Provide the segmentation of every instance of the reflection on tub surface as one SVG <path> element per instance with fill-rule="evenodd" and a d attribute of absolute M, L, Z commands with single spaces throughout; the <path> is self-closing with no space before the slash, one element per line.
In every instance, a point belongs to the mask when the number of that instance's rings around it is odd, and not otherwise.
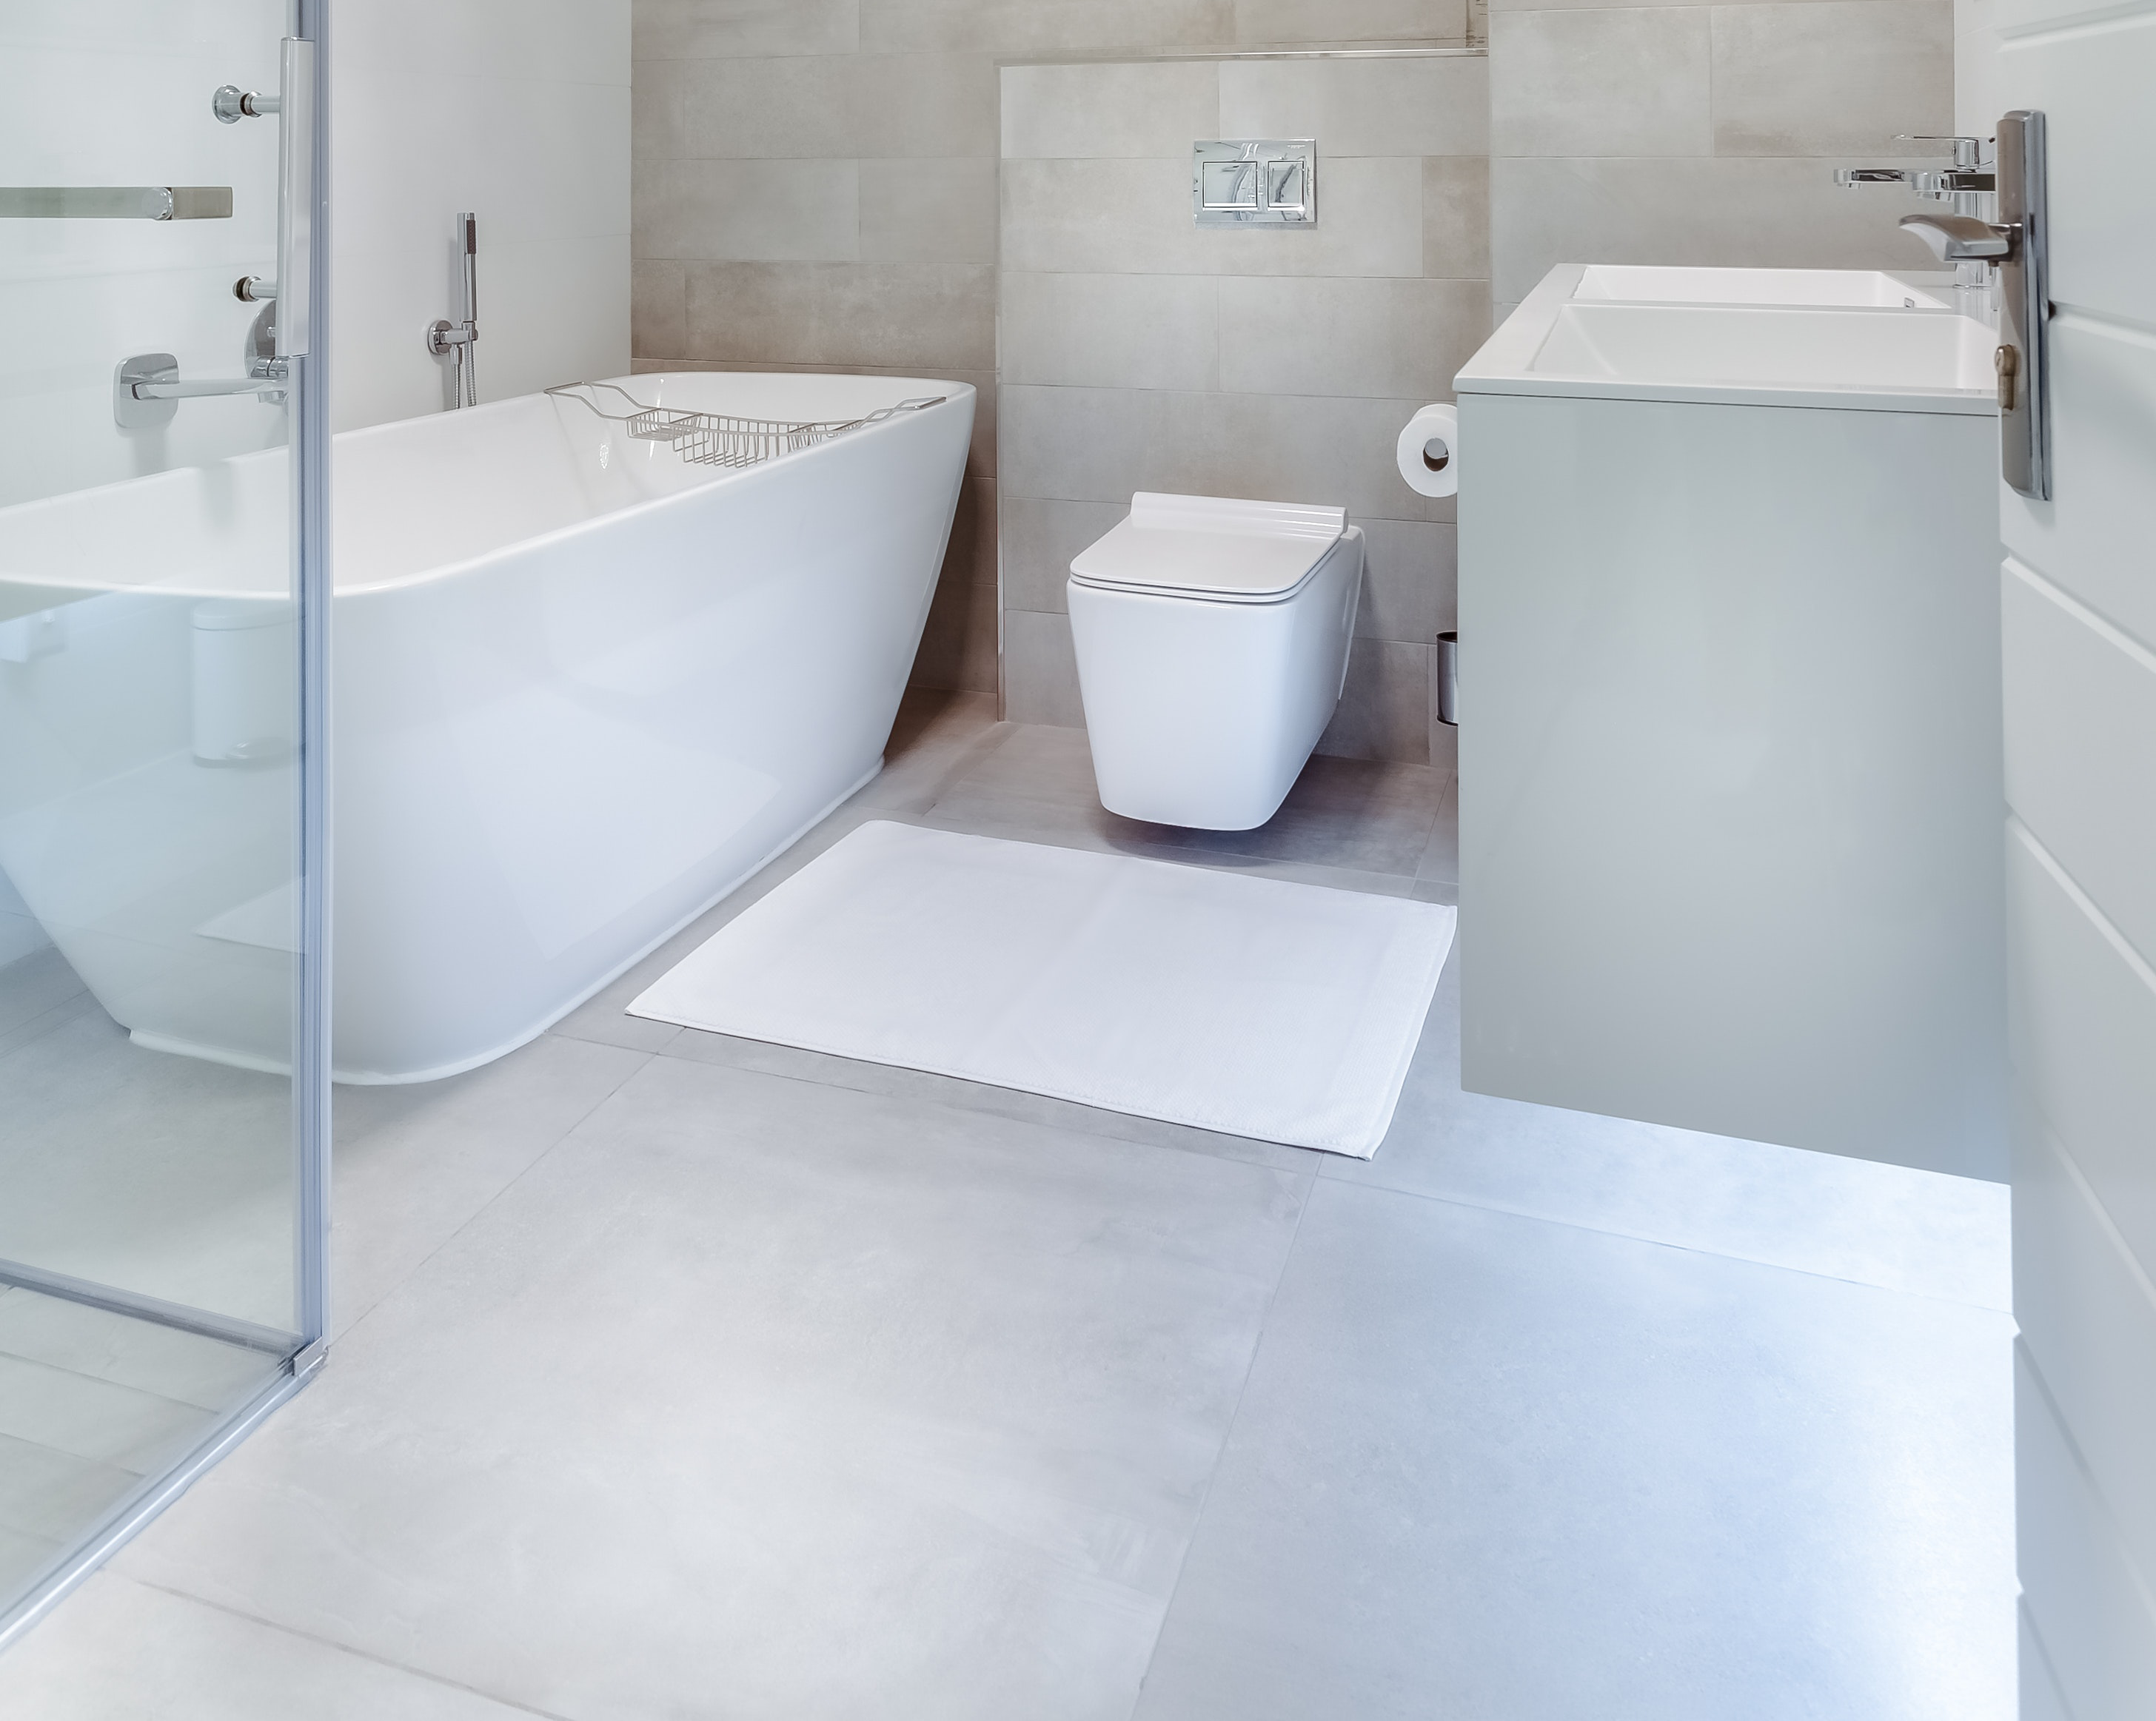
<path fill-rule="evenodd" d="M 727 890 L 874 771 L 917 645 L 948 534 L 971 428 L 973 392 L 963 384 L 847 376 L 693 374 L 619 379 L 647 402 L 761 417 L 850 420 L 907 397 L 944 395 L 944 402 L 737 473 L 693 465 L 567 401 L 533 396 L 336 438 L 334 786 L 336 1068 L 349 1081 L 421 1080 L 487 1061 L 532 1037 Z M 0 511 L 0 866 L 105 1008 L 143 1043 L 260 1068 L 287 1063 L 292 707 L 283 454 L 275 451 Z"/>

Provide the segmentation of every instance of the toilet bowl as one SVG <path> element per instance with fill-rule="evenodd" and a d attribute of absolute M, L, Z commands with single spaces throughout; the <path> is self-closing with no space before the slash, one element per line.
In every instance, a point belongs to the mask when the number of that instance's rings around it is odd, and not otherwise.
<path fill-rule="evenodd" d="M 1072 561 L 1067 596 L 1083 704 L 1101 800 L 1110 811 L 1136 819 L 1196 828 L 1240 830 L 1264 823 L 1278 808 L 1327 725 L 1342 693 L 1361 584 L 1363 538 L 1339 508 L 1138 493 L 1128 517 Z"/>

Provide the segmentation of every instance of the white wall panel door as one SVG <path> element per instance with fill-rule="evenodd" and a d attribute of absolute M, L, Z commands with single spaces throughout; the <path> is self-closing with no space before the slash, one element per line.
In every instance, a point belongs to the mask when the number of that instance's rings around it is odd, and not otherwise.
<path fill-rule="evenodd" d="M 1980 85 L 1999 109 L 2038 109 L 2048 116 L 2051 221 L 2052 499 L 2038 502 L 2003 488 L 2005 723 L 2007 789 L 2010 1031 L 2015 1088 L 2015 1305 L 2021 1328 L 2017 1425 L 2024 1717 L 2126 1721 L 2156 1715 L 2156 182 L 2146 170 L 2148 122 L 2156 113 L 2156 0 L 2008 0 L 1992 14 L 1995 44 Z"/>

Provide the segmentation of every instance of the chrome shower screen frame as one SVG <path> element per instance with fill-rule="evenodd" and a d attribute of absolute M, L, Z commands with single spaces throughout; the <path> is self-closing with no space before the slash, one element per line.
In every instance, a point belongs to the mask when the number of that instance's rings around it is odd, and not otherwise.
<path fill-rule="evenodd" d="M 280 200 L 280 357 L 288 370 L 290 562 L 297 625 L 297 771 L 294 875 L 297 885 L 291 1072 L 295 1339 L 276 1375 L 167 1469 L 148 1475 L 38 1575 L 27 1594 L 0 1616 L 0 1652 L 3 1652 L 312 1377 L 325 1360 L 329 1326 L 331 1118 L 330 752 L 331 426 L 329 393 L 331 238 L 329 229 L 328 0 L 288 0 L 284 64 L 293 105 L 280 148 L 304 154 L 304 185 Z"/>

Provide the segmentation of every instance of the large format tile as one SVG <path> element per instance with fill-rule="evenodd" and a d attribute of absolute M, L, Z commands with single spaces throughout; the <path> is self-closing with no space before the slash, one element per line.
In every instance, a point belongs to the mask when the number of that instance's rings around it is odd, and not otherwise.
<path fill-rule="evenodd" d="M 1223 387 L 1223 284 L 1203 276 L 1041 273 L 1004 270 L 999 282 L 999 335 L 1004 383 L 1204 391 Z M 1235 329 L 1235 347 L 1253 331 Z"/>
<path fill-rule="evenodd" d="M 705 262 L 767 263 L 854 261 L 859 255 L 859 169 L 854 160 L 719 161 L 660 159 L 640 162 L 635 180 L 635 250 L 639 256 Z"/>
<path fill-rule="evenodd" d="M 1419 277 L 1423 274 L 1422 164 L 1419 156 L 1345 158 L 1323 165 L 1320 222 L 1307 228 L 1198 229 L 1192 219 L 1189 154 L 1149 159 L 1009 159 L 1002 163 L 1002 256 L 1009 269 L 1056 272 Z"/>
<path fill-rule="evenodd" d="M 1286 396 L 1368 396 L 1394 401 L 1414 397 L 1449 402 L 1455 374 L 1489 335 L 1487 284 L 1481 280 L 1230 277 L 1219 282 L 1219 387 L 1227 391 Z"/>
<path fill-rule="evenodd" d="M 408 1671 L 107 1572 L 99 1573 L 55 1615 L 0 1659 L 0 1710 L 28 1721 L 516 1721 L 533 1713 Z"/>
<path fill-rule="evenodd" d="M 1220 71 L 1214 63 L 1200 60 L 1162 60 L 1147 62 L 1016 65 L 1002 69 L 1001 153 L 1006 158 L 1170 157 L 1188 151 L 1193 141 L 1220 135 Z"/>
<path fill-rule="evenodd" d="M 860 0 L 634 0 L 632 50 L 637 59 L 713 58 L 750 54 L 824 54 L 848 53 L 860 45 Z"/>
<path fill-rule="evenodd" d="M 1491 19 L 1491 148 L 1493 156 L 1668 156 L 1711 154 L 1709 13 L 1694 6 L 1507 12 Z"/>
<path fill-rule="evenodd" d="M 1894 223 L 1907 199 L 1887 207 L 1835 186 L 1832 158 L 1727 156 L 1653 159 L 1589 156 L 1492 158 L 1492 289 L 1500 308 L 1517 304 L 1556 264 L 1584 261 L 1726 266 L 1925 269 L 1936 266 L 1927 248 Z M 1937 166 L 1937 160 L 1868 156 L 1846 164 Z"/>
<path fill-rule="evenodd" d="M 855 0 L 859 6 L 862 46 L 872 50 L 970 49 L 995 54 L 1051 56 L 1065 52 L 1119 49 L 1137 43 L 1157 48 L 1214 44 L 1232 39 L 1232 0 Z"/>
<path fill-rule="evenodd" d="M 863 262 L 993 264 L 996 259 L 998 206 L 996 164 L 992 157 L 978 158 L 863 160 L 857 164 L 860 187 L 859 255 Z"/>
<path fill-rule="evenodd" d="M 1227 60 L 1219 68 L 1220 136 L 1233 137 L 1316 138 L 1322 161 L 1360 156 L 1456 156 L 1483 154 L 1488 147 L 1488 60 L 1481 55 Z M 1334 28 L 1332 39 L 1348 33 Z"/>
<path fill-rule="evenodd" d="M 1013 384 L 1002 389 L 1002 471 L 1006 492 L 1016 495 L 1124 504 L 1139 489 L 1344 506 L 1351 518 L 1427 519 L 1426 501 L 1399 479 L 1394 454 L 1399 429 L 1422 402 L 1414 399 L 1186 392 L 1165 390 L 1053 387 Z"/>
<path fill-rule="evenodd" d="M 236 1409 L 280 1371 L 280 1360 L 259 1351 L 136 1318 L 22 1288 L 0 1288 L 0 1353 L 220 1413 Z"/>
<path fill-rule="evenodd" d="M 1788 0 L 1788 3 L 1718 6 L 1712 12 L 1714 148 L 1718 154 L 1791 156 L 1893 151 L 1907 137 L 1950 134 L 1954 129 L 1953 0 Z"/>
<path fill-rule="evenodd" d="M 743 1716 L 1120 1717 L 1131 1707 L 1309 1185 L 1304 1177 L 790 1081 L 658 1058 L 348 1337 L 321 1379 L 121 1557 L 130 1575 L 577 1721 L 706 1713 L 716 1693 Z"/>
<path fill-rule="evenodd" d="M 701 262 L 686 269 L 686 324 L 690 356 L 701 360 L 925 371 L 989 369 L 994 365 L 993 267 L 981 263 Z"/>
<path fill-rule="evenodd" d="M 1466 0 L 1235 0 L 1235 42 L 1244 46 L 1293 46 L 1320 42 L 1368 42 L 1391 40 L 1463 42 L 1468 31 Z"/>
<path fill-rule="evenodd" d="M 2006 1721 L 2013 1714 L 2015 1586 L 2008 1401 L 2011 1325 L 2005 1316 L 1451 1205 L 1407 1201 L 1323 1182 L 1312 1198 L 1137 1713 L 1140 1721 L 1383 1721 L 1440 1716 L 1716 1721 L 1828 1716 L 1889 1721 Z"/>
<path fill-rule="evenodd" d="M 392 1088 L 337 1089 L 332 1324 L 334 1332 L 347 1329 L 526 1171 L 644 1064 L 644 1052 L 550 1033 L 486 1066 L 439 1081 Z"/>
<path fill-rule="evenodd" d="M 1459 1077 L 1460 967 L 1472 950 L 1466 942 L 1442 976 L 1389 1133 L 1370 1162 L 1327 1157 L 1317 1168 L 1327 1178 L 1373 1184 L 1994 1310 L 2011 1306 L 2008 1190 L 1999 1185 L 1466 1092 Z M 1442 884 L 1455 851 L 1449 832 L 1435 833 L 1421 879 Z"/>

